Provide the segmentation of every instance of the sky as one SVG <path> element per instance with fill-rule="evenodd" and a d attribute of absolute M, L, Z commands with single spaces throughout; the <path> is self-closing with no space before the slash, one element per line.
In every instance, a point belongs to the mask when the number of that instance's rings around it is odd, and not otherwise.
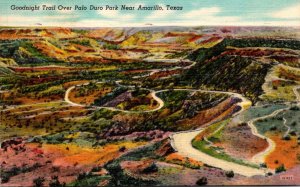
<path fill-rule="evenodd" d="M 115 0 L 41 0 L 0 0 L 0 26 L 56 26 L 79 27 L 110 27 L 143 26 L 197 26 L 212 25 L 251 26 L 300 26 L 300 0 L 190 0 Z M 12 6 L 18 7 L 31 6 L 40 6 L 40 10 L 12 10 Z M 164 10 L 137 10 L 139 5 L 152 7 L 156 5 L 161 6 Z M 74 10 L 75 5 L 85 5 L 88 10 Z M 132 6 L 136 10 L 120 10 L 121 5 Z M 182 10 L 167 10 L 166 5 L 178 7 L 182 7 Z M 55 10 L 42 10 L 43 4 L 49 7 L 56 5 Z M 119 6 L 119 10 L 107 10 L 106 5 L 112 7 L 116 5 Z M 59 5 L 73 8 L 70 10 L 58 10 Z M 90 10 L 91 5 L 98 7 L 103 6 L 103 10 Z"/>

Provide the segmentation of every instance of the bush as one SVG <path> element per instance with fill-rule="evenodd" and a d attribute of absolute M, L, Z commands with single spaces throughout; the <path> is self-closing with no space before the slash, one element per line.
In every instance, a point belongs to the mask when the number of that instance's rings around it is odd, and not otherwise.
<path fill-rule="evenodd" d="M 3 175 L 2 173 L 1 179 L 1 183 L 7 183 L 9 180 L 11 178 L 7 175 Z"/>
<path fill-rule="evenodd" d="M 121 146 L 119 149 L 119 152 L 123 152 L 127 149 L 126 148 L 125 146 Z"/>
<path fill-rule="evenodd" d="M 268 168 L 267 167 L 266 163 L 262 163 L 261 162 L 260 167 L 264 168 Z"/>
<path fill-rule="evenodd" d="M 145 168 L 143 172 L 147 173 L 156 172 L 158 171 L 158 168 L 154 162 L 149 166 L 150 167 Z"/>
<path fill-rule="evenodd" d="M 283 164 L 281 165 L 275 169 L 275 173 L 278 173 L 286 171 L 285 166 Z"/>
<path fill-rule="evenodd" d="M 226 171 L 225 174 L 228 178 L 233 178 L 234 177 L 234 173 L 231 169 L 231 171 Z"/>
<path fill-rule="evenodd" d="M 63 183 L 61 184 L 58 178 L 58 176 L 53 176 L 52 175 L 51 180 L 49 183 L 49 187 L 64 187 L 65 185 L 65 183 Z"/>
<path fill-rule="evenodd" d="M 104 49 L 113 50 L 117 50 L 121 48 L 116 44 L 105 43 L 103 46 Z"/>
<path fill-rule="evenodd" d="M 291 140 L 291 137 L 289 135 L 283 136 L 282 140 L 283 139 L 284 140 Z"/>
<path fill-rule="evenodd" d="M 35 187 L 42 187 L 44 185 L 44 181 L 45 181 L 44 177 L 38 177 L 39 178 L 35 178 L 33 181 Z"/>
<path fill-rule="evenodd" d="M 274 174 L 272 172 L 268 172 L 267 174 L 266 172 L 266 176 L 272 176 Z"/>
<path fill-rule="evenodd" d="M 292 130 L 292 132 L 291 130 L 289 134 L 292 136 L 296 136 L 297 135 L 296 131 Z"/>
<path fill-rule="evenodd" d="M 198 186 L 207 185 L 208 182 L 206 177 L 202 177 L 198 180 L 197 181 L 196 183 Z"/>

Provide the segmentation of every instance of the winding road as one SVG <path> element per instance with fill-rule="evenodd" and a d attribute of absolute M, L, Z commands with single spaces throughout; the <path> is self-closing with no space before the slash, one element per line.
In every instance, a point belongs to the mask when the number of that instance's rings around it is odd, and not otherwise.
<path fill-rule="evenodd" d="M 196 149 L 192 146 L 192 141 L 196 135 L 200 133 L 204 129 L 199 129 L 191 131 L 182 131 L 177 133 L 173 133 L 170 137 L 173 148 L 181 154 L 212 166 L 220 168 L 224 170 L 231 170 L 239 174 L 246 176 L 261 175 L 265 175 L 267 169 L 258 169 L 238 164 L 224 160 L 219 159 L 211 156 L 200 151 Z M 196 92 L 213 93 L 217 93 L 226 94 L 232 97 L 236 97 L 241 99 L 241 102 L 237 104 L 242 108 L 232 116 L 235 116 L 246 110 L 248 106 L 251 106 L 251 101 L 244 97 L 240 94 L 232 92 L 219 91 L 215 91 L 196 89 L 172 89 L 178 91 L 189 91 L 194 93 Z M 123 110 L 111 107 L 107 107 L 93 106 L 97 109 L 104 108 L 115 111 L 119 111 L 127 113 L 138 113 L 153 112 L 161 109 L 164 105 L 164 101 L 159 98 L 156 94 L 158 93 L 170 91 L 166 89 L 164 90 L 155 91 L 150 89 L 150 93 L 154 100 L 155 100 L 159 103 L 159 107 L 151 110 L 141 111 L 135 111 Z M 73 106 L 86 106 L 81 104 L 70 101 L 69 96 L 70 92 L 77 86 L 86 85 L 89 83 L 73 86 L 67 89 L 65 96 L 65 102 L 66 102 Z M 121 80 L 115 82 L 120 86 L 124 86 L 120 84 Z"/>
<path fill-rule="evenodd" d="M 241 165 L 216 158 L 200 151 L 194 148 L 191 143 L 195 136 L 196 136 L 204 130 L 205 129 L 197 129 L 199 130 L 176 133 L 172 134 L 172 139 L 174 148 L 176 149 L 178 153 L 184 156 L 195 159 L 195 160 L 200 161 L 214 167 L 220 168 L 226 171 L 232 170 L 236 173 L 249 177 L 256 175 L 265 175 L 266 171 L 262 169 L 258 169 L 242 165 Z"/>
<path fill-rule="evenodd" d="M 238 174 L 250 177 L 256 175 L 265 175 L 268 170 L 264 168 L 257 169 L 252 167 L 242 165 L 224 160 L 216 158 L 200 151 L 192 146 L 192 139 L 200 133 L 205 129 L 200 128 L 195 130 L 177 132 L 170 135 L 171 143 L 172 147 L 180 154 L 197 160 L 214 167 L 220 168 L 224 170 L 231 170 Z M 157 91 L 148 89 L 152 97 L 159 105 L 157 108 L 149 110 L 141 111 L 134 111 L 118 109 L 114 107 L 93 106 L 89 106 L 77 103 L 70 100 L 70 92 L 78 86 L 88 85 L 90 83 L 85 83 L 83 84 L 76 85 L 68 88 L 65 93 L 64 100 L 67 103 L 72 106 L 89 107 L 93 109 L 99 109 L 103 108 L 108 109 L 114 111 L 118 111 L 128 113 L 141 113 L 154 112 L 159 110 L 164 107 L 165 104 L 163 100 L 157 96 L 158 93 L 170 91 L 166 89 Z M 277 110 L 270 114 L 262 117 L 255 118 L 248 122 L 248 126 L 249 125 L 253 134 L 261 138 L 266 139 L 269 145 L 265 150 L 255 155 L 251 160 L 255 163 L 263 163 L 265 158 L 269 153 L 273 151 L 276 145 L 272 140 L 265 136 L 258 133 L 257 129 L 254 124 L 258 120 L 264 119 L 275 116 L 279 113 L 283 111 L 289 109 L 287 108 Z M 202 92 L 209 93 L 219 93 L 226 94 L 232 97 L 236 97 L 241 99 L 242 101 L 238 104 L 242 109 L 231 116 L 234 116 L 238 115 L 245 110 L 251 105 L 251 101 L 244 97 L 240 94 L 232 92 L 218 91 L 213 91 L 197 89 L 172 89 L 178 91 Z M 135 76 L 132 78 L 137 79 L 149 76 L 153 74 L 164 70 L 157 69 L 153 69 L 148 71 L 151 73 L 145 75 Z M 184 67 L 175 67 L 165 70 L 188 69 L 197 63 L 190 61 L 191 65 Z M 293 89 L 294 92 L 298 101 L 300 101 L 300 95 L 298 91 L 300 86 L 295 86 Z M 119 86 L 125 86 L 120 84 L 123 80 L 119 80 L 115 82 Z M 207 124 L 211 124 L 217 121 L 213 121 Z M 135 86 L 127 86 L 131 88 Z M 104 83 L 102 82 L 96 82 L 99 83 Z"/>

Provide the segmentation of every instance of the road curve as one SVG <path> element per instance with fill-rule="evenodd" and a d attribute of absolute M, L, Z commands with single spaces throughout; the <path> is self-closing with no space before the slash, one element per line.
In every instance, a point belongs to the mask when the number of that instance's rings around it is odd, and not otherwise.
<path fill-rule="evenodd" d="M 220 168 L 224 170 L 231 170 L 241 175 L 249 177 L 256 175 L 265 175 L 268 170 L 266 169 L 257 169 L 252 167 L 246 166 L 220 159 L 214 157 L 200 151 L 192 146 L 192 140 L 204 129 L 200 128 L 196 130 L 186 131 L 170 134 L 171 143 L 172 147 L 180 154 L 204 163 L 214 167 Z M 214 93 L 224 93 L 233 96 L 241 98 L 242 102 L 237 104 L 243 108 L 232 116 L 235 116 L 244 111 L 251 102 L 240 94 L 235 93 L 231 92 L 216 91 L 196 90 L 197 91 L 209 92 Z M 181 89 L 174 89 L 177 90 L 183 90 Z"/>
<path fill-rule="evenodd" d="M 95 106 L 90 106 L 77 103 L 74 102 L 69 99 L 69 95 L 72 90 L 77 86 L 89 85 L 88 84 L 90 83 L 85 83 L 83 84 L 79 84 L 75 86 L 72 86 L 70 87 L 66 90 L 64 99 L 65 101 L 66 102 L 72 106 L 90 107 L 97 109 L 108 109 L 114 111 L 118 111 L 128 113 L 143 113 L 154 112 L 161 109 L 164 105 L 164 103 L 160 98 L 156 96 L 156 92 L 152 90 L 151 89 L 151 93 L 150 93 L 153 98 L 153 99 L 157 101 L 159 105 L 157 108 L 149 110 L 141 111 L 134 111 L 118 109 L 114 107 Z M 115 81 L 119 83 L 121 81 Z M 96 82 L 99 83 L 104 83 L 102 82 Z"/>
<path fill-rule="evenodd" d="M 196 149 L 192 146 L 192 141 L 196 135 L 197 135 L 204 129 L 198 129 L 200 130 L 182 132 L 173 134 L 172 137 L 174 143 L 173 144 L 174 148 L 178 151 L 178 153 L 184 156 L 195 159 L 195 160 L 200 161 L 214 167 L 220 168 L 227 171 L 231 170 L 241 175 L 249 177 L 256 175 L 265 175 L 266 171 L 267 170 L 258 169 L 238 164 L 213 157 Z"/>

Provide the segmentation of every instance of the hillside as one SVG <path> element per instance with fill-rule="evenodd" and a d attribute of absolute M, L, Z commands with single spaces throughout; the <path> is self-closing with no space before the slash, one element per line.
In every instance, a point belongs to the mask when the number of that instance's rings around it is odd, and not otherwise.
<path fill-rule="evenodd" d="M 197 64 L 186 72 L 180 80 L 185 84 L 189 83 L 197 87 L 210 87 L 211 89 L 222 90 L 232 90 L 244 94 L 255 102 L 262 93 L 262 86 L 265 81 L 265 78 L 271 67 L 279 63 L 288 63 L 289 61 L 284 60 L 278 61 L 276 55 L 272 56 L 268 59 L 263 59 L 260 57 L 268 56 L 269 54 L 263 52 L 267 49 L 259 50 L 262 48 L 269 48 L 271 54 L 275 54 L 275 49 L 280 48 L 294 50 L 300 48 L 300 41 L 294 40 L 280 40 L 255 38 L 249 39 L 232 39 L 228 38 L 211 48 L 201 48 L 189 55 L 189 59 L 197 61 Z M 280 55 L 282 59 L 292 51 Z M 299 59 L 299 53 L 296 53 L 296 59 Z M 239 50 L 232 50 L 232 48 L 236 48 Z M 251 51 L 248 49 L 254 49 Z"/>

